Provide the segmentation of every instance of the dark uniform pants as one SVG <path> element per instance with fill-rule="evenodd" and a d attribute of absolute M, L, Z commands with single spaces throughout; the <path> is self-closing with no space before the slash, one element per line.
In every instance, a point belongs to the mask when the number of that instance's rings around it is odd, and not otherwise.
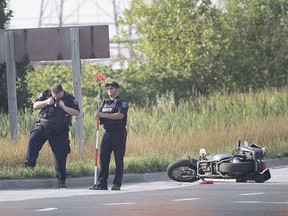
<path fill-rule="evenodd" d="M 122 130 L 110 131 L 105 131 L 102 140 L 100 150 L 100 172 L 98 177 L 98 181 L 97 185 L 101 186 L 102 187 L 107 187 L 107 181 L 109 174 L 109 169 L 110 159 L 112 151 L 114 155 L 116 167 L 116 171 L 115 176 L 113 183 L 114 184 L 121 187 L 122 183 L 124 166 L 124 158 L 126 147 L 127 130 L 125 129 L 120 129 Z"/>
<path fill-rule="evenodd" d="M 70 152 L 69 128 L 59 131 L 51 130 L 47 130 L 42 126 L 38 126 L 31 132 L 27 150 L 26 161 L 26 165 L 29 166 L 34 167 L 40 151 L 46 141 L 48 140 L 52 150 L 54 158 L 54 164 L 56 173 L 56 177 L 61 181 L 65 182 L 66 178 L 66 165 L 67 157 Z"/>

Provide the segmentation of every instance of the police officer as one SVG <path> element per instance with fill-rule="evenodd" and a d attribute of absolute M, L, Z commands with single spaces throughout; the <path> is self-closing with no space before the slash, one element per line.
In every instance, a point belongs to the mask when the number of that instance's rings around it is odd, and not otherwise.
<path fill-rule="evenodd" d="M 127 121 L 128 103 L 124 99 L 119 97 L 119 91 L 120 85 L 114 81 L 110 83 L 106 83 L 105 87 L 106 87 L 109 97 L 109 99 L 105 99 L 100 107 L 97 116 L 98 119 L 100 119 L 100 124 L 104 126 L 105 131 L 102 138 L 100 150 L 100 172 L 98 177 L 98 181 L 94 189 L 99 190 L 107 190 L 108 188 L 107 181 L 109 173 L 109 166 L 112 150 L 115 158 L 116 170 L 115 176 L 111 190 L 120 190 L 122 183 L 124 164 L 124 156 L 126 148 L 126 142 L 127 132 L 126 127 Z"/>
<path fill-rule="evenodd" d="M 32 106 L 36 110 L 41 110 L 39 114 L 39 118 L 37 122 L 37 127 L 31 132 L 27 150 L 26 160 L 25 164 L 29 167 L 34 167 L 40 151 L 45 142 L 48 140 L 53 153 L 56 176 L 59 182 L 59 188 L 66 188 L 65 182 L 66 178 L 66 163 L 67 157 L 70 152 L 69 127 L 71 124 L 71 116 L 78 116 L 80 113 L 78 103 L 74 96 L 64 91 L 60 83 L 54 83 L 49 90 L 43 91 Z"/>

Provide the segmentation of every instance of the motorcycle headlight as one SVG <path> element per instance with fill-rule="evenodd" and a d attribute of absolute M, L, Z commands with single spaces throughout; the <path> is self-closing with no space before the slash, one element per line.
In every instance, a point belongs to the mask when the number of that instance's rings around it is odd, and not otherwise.
<path fill-rule="evenodd" d="M 201 157 L 205 157 L 207 155 L 207 151 L 203 148 L 201 149 L 200 149 L 199 153 Z"/>

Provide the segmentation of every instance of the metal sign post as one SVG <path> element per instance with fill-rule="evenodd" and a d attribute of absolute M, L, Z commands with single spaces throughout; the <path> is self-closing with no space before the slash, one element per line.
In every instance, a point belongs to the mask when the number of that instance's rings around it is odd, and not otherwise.
<path fill-rule="evenodd" d="M 10 138 L 12 143 L 17 143 L 18 139 L 17 118 L 17 104 L 16 83 L 16 67 L 15 62 L 14 41 L 14 37 L 13 32 L 9 31 L 5 33 L 5 41 L 6 63 L 6 70 L 10 72 L 11 73 L 7 73 L 7 82 L 8 100 L 9 120 L 10 134 Z"/>

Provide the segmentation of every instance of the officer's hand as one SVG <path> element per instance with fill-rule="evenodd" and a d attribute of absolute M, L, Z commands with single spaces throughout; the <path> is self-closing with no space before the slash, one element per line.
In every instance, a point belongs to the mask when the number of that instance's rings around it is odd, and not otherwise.
<path fill-rule="evenodd" d="M 96 114 L 96 118 L 98 119 L 102 117 L 102 113 L 100 112 Z"/>
<path fill-rule="evenodd" d="M 65 105 L 63 101 L 61 99 L 59 102 L 59 107 L 63 109 L 64 109 Z"/>
<path fill-rule="evenodd" d="M 53 105 L 54 103 L 54 101 L 52 97 L 51 97 L 47 99 L 46 102 L 48 105 Z"/>
<path fill-rule="evenodd" d="M 95 116 L 98 121 L 99 119 L 99 114 L 98 112 Z"/>

